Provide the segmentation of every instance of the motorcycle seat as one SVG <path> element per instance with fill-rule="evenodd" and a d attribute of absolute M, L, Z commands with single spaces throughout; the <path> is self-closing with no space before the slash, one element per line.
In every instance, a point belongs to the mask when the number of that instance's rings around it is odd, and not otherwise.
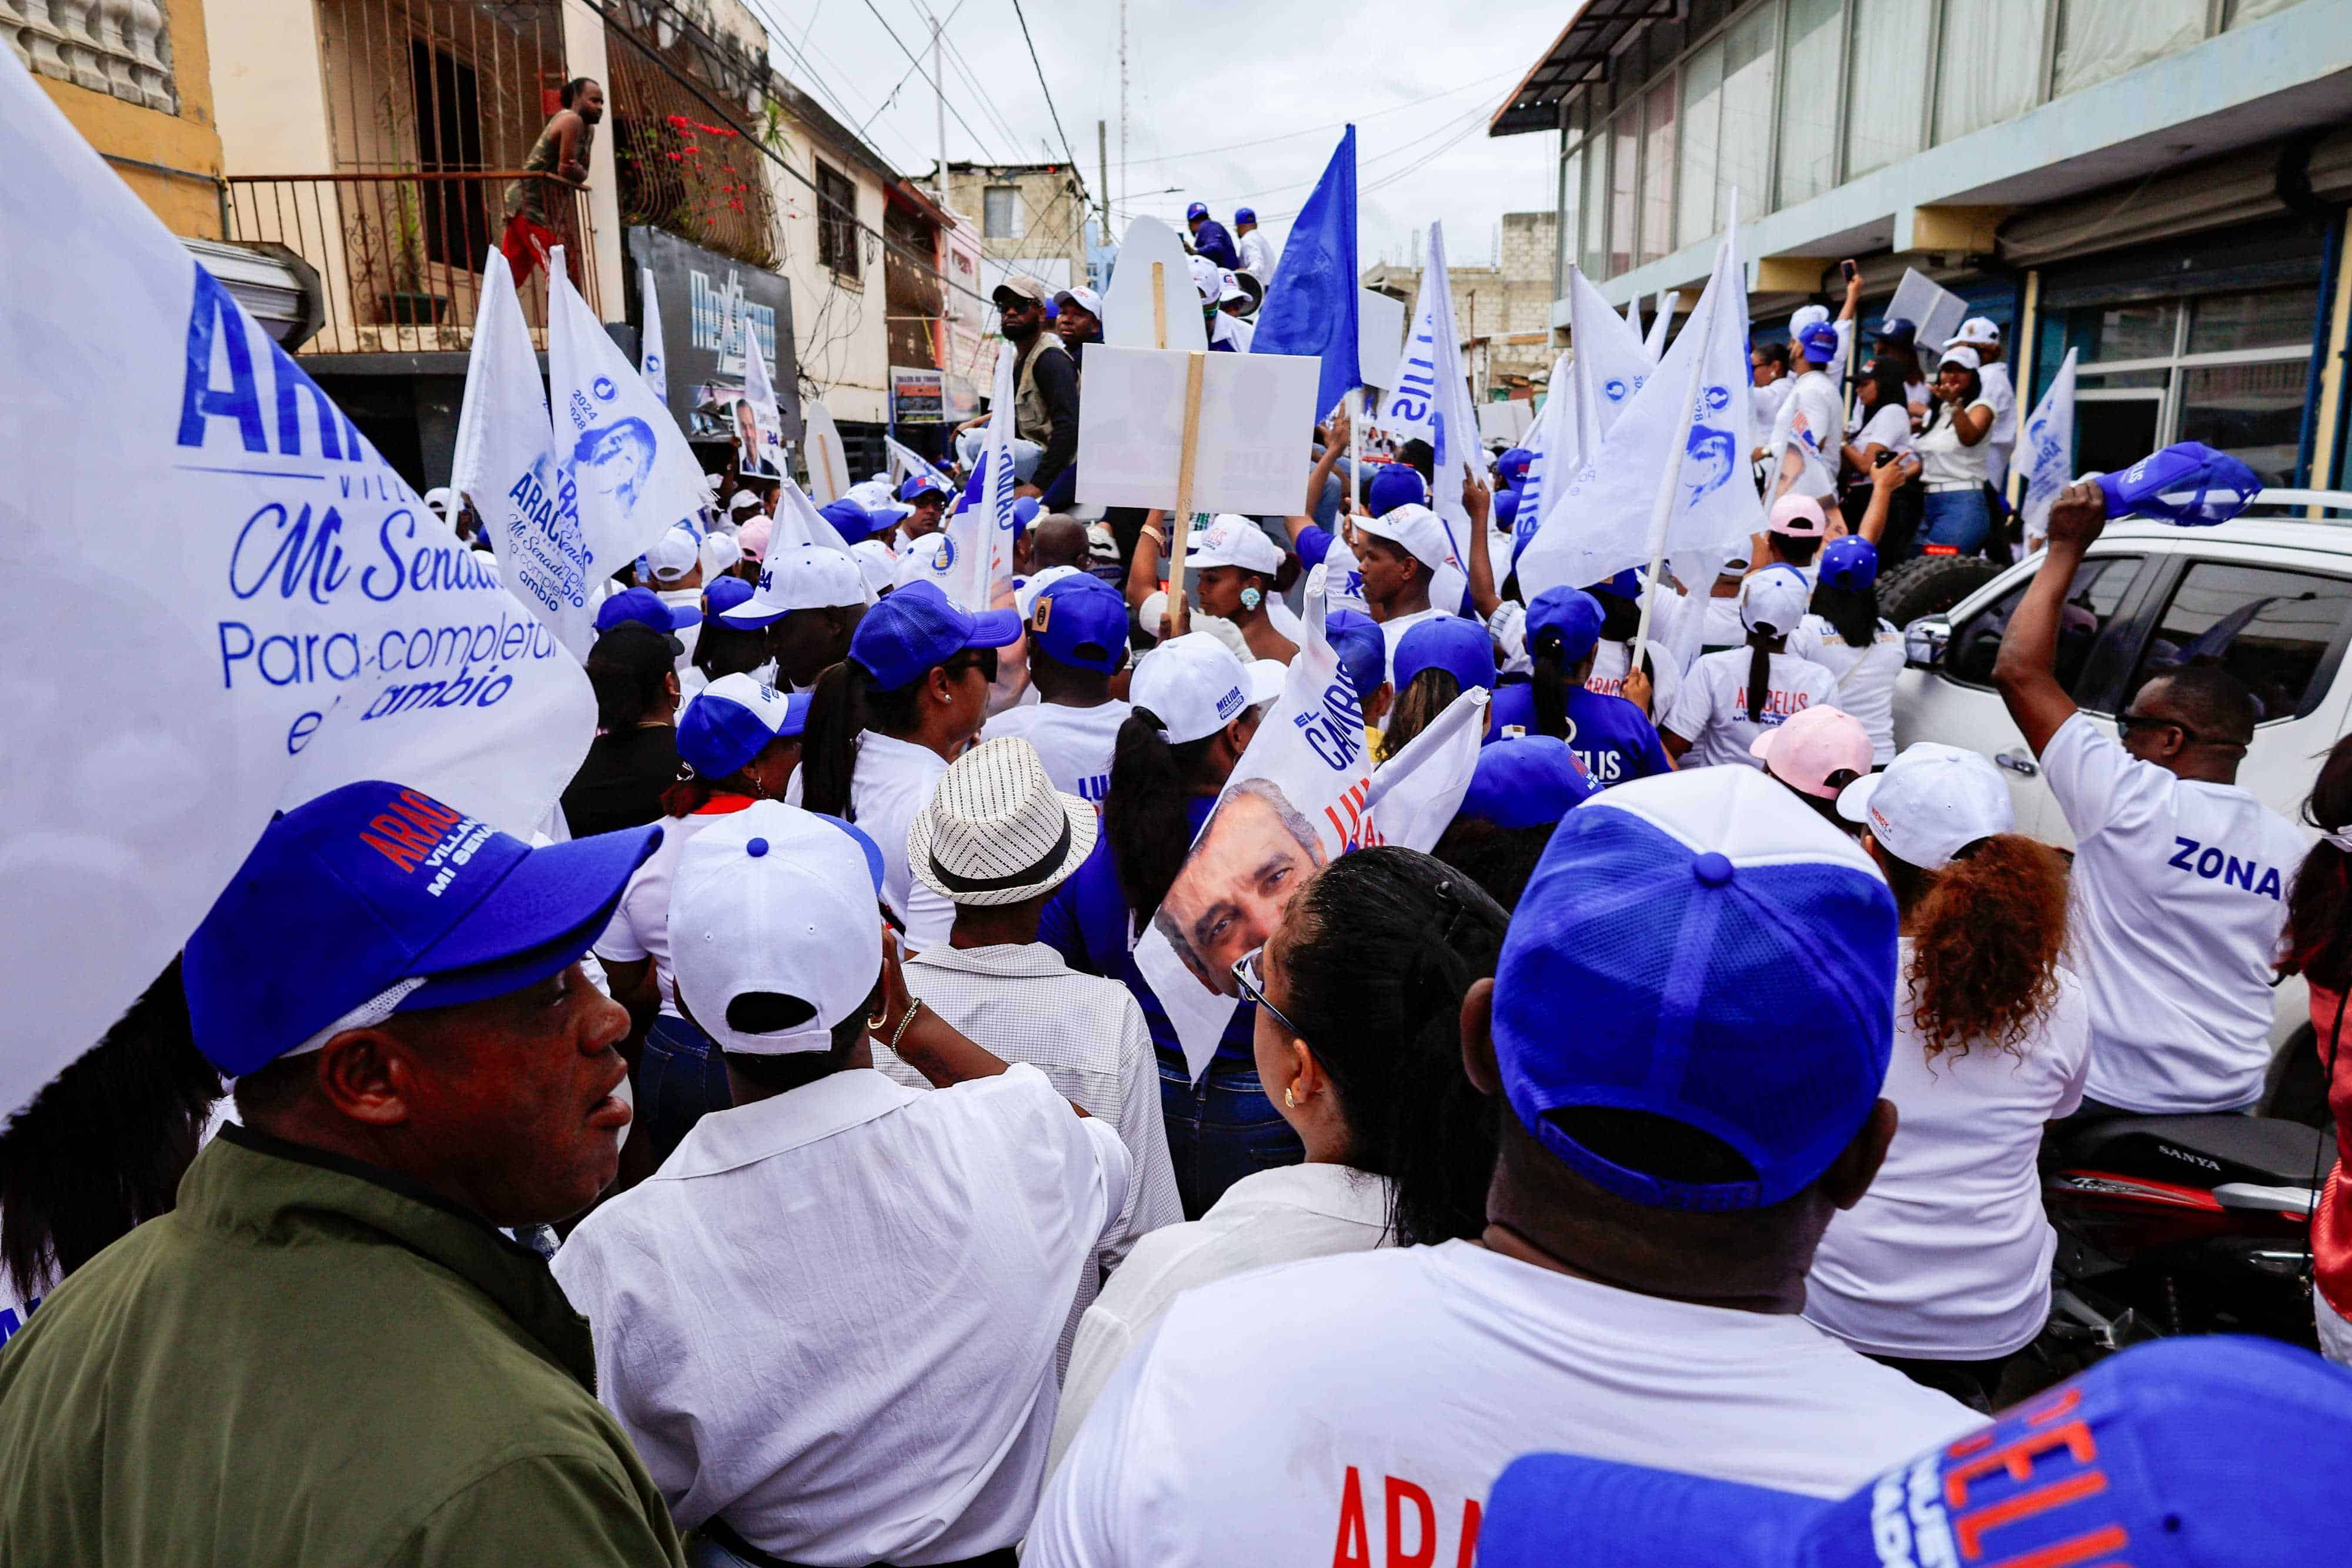
<path fill-rule="evenodd" d="M 2101 1119 L 2069 1134 L 2061 1156 L 2065 1164 L 2095 1166 L 2137 1150 L 2170 1155 L 2184 1170 L 2200 1169 L 2218 1185 L 2223 1181 L 2251 1181 L 2272 1185 L 2306 1186 L 2336 1162 L 2336 1151 L 2333 1130 L 2315 1129 L 2286 1121 L 2229 1114 L 2130 1117 Z"/>

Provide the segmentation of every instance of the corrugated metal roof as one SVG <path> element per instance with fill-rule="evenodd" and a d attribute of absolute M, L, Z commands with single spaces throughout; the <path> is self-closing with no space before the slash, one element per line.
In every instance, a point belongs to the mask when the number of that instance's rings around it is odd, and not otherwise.
<path fill-rule="evenodd" d="M 1608 57 L 1639 27 L 1649 21 L 1673 19 L 1680 11 L 1679 0 L 1583 0 L 1551 46 L 1507 98 L 1490 120 L 1489 136 L 1497 137 L 1558 129 L 1559 102 L 1577 84 L 1602 78 Z"/>

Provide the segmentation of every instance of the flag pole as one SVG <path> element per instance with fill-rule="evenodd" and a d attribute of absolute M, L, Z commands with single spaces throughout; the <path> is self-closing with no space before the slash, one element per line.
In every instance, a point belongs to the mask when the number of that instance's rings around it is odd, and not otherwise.
<path fill-rule="evenodd" d="M 1360 428 L 1363 406 L 1362 389 L 1360 385 L 1350 389 L 1344 402 L 1349 414 L 1349 457 L 1348 500 L 1339 512 L 1343 529 L 1346 526 L 1344 519 L 1354 512 L 1357 497 L 1360 494 Z"/>
<path fill-rule="evenodd" d="M 1193 350 L 1188 354 L 1187 373 L 1176 509 L 1170 527 L 1171 566 L 1168 607 L 1171 634 L 1181 635 L 1188 630 L 1186 576 L 1195 473 L 1196 448 L 1206 357 L 1204 351 Z"/>

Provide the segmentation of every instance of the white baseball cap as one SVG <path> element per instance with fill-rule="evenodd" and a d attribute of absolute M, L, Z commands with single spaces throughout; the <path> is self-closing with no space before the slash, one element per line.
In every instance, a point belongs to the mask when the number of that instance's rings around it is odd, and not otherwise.
<path fill-rule="evenodd" d="M 747 489 L 739 489 L 729 501 L 730 513 L 756 512 L 763 509 L 763 504 L 761 497 Z"/>
<path fill-rule="evenodd" d="M 1910 864 L 1932 871 L 1948 865 L 1958 852 L 1979 840 L 2016 831 L 2011 794 L 1990 761 L 1975 751 L 1931 742 L 1917 742 L 1907 747 L 1882 772 L 1857 779 L 1838 795 L 1839 816 L 1864 827 L 1889 854 Z"/>
<path fill-rule="evenodd" d="M 743 559 L 743 551 L 738 538 L 730 533 L 715 531 L 704 538 L 700 549 L 700 559 L 706 580 L 714 579 L 730 571 Z"/>
<path fill-rule="evenodd" d="M 1044 569 L 1016 583 L 1013 591 L 1015 604 L 1025 625 L 1033 616 L 1037 597 L 1048 585 L 1066 578 L 1082 574 L 1077 567 L 1058 565 Z"/>
<path fill-rule="evenodd" d="M 1972 344 L 2000 344 L 2001 340 L 2000 328 L 1990 319 L 1979 316 L 1964 321 L 1948 345 Z"/>
<path fill-rule="evenodd" d="M 834 1027 L 864 1009 L 881 967 L 880 861 L 870 841 L 848 825 L 778 801 L 760 800 L 740 812 L 719 817 L 687 841 L 678 855 L 669 914 L 672 971 L 678 998 L 697 1024 L 726 1051 L 767 1055 L 828 1051 Z"/>
<path fill-rule="evenodd" d="M 454 490 L 445 486 L 425 490 L 421 498 L 426 507 L 445 520 L 450 518 L 458 509 Z"/>
<path fill-rule="evenodd" d="M 1217 301 L 1223 291 L 1223 273 L 1214 261 L 1207 256 L 1194 255 L 1189 258 L 1190 271 L 1199 297 L 1204 303 Z"/>
<path fill-rule="evenodd" d="M 1393 508 L 1376 517 L 1357 517 L 1353 519 L 1356 531 L 1399 544 L 1433 571 L 1448 566 L 1456 566 L 1447 531 L 1439 515 L 1426 505 L 1409 504 Z M 1433 592 L 1433 604 L 1438 601 Z"/>
<path fill-rule="evenodd" d="M 1280 570 L 1285 553 L 1248 517 L 1231 513 L 1215 515 L 1209 527 L 1192 538 L 1188 549 L 1188 563 L 1194 568 L 1231 567 L 1271 576 Z"/>
<path fill-rule="evenodd" d="M 1098 318 L 1102 315 L 1103 303 L 1101 296 L 1090 287 L 1081 286 L 1061 290 L 1055 296 L 1057 308 L 1066 303 L 1076 305 L 1081 309 Z"/>
<path fill-rule="evenodd" d="M 1810 597 L 1809 585 L 1801 574 L 1793 570 L 1777 567 L 1755 573 L 1744 580 L 1739 596 L 1741 624 L 1751 632 L 1764 626 L 1782 635 L 1794 632 L 1805 614 Z"/>
<path fill-rule="evenodd" d="M 989 906 L 1022 902 L 1056 887 L 1084 862 L 1097 836 L 1097 818 L 1090 802 L 1055 790 L 1034 746 L 1024 737 L 1008 737 L 981 741 L 951 764 L 908 829 L 907 852 L 910 871 L 919 882 L 957 904 Z"/>
<path fill-rule="evenodd" d="M 674 583 L 690 574 L 700 561 L 700 547 L 695 533 L 685 527 L 676 526 L 664 533 L 646 552 L 646 566 L 656 582 Z"/>
<path fill-rule="evenodd" d="M 1134 673 L 1129 695 L 1132 706 L 1156 716 L 1170 744 L 1181 745 L 1213 735 L 1263 698 L 1252 695 L 1264 683 L 1214 636 L 1206 632 L 1191 632 L 1164 641 L 1145 655 Z"/>
<path fill-rule="evenodd" d="M 720 613 L 720 618 L 739 626 L 755 628 L 769 624 L 795 610 L 865 605 L 866 600 L 861 570 L 851 558 L 830 547 L 803 544 L 772 551 L 765 559 L 751 599 Z"/>
<path fill-rule="evenodd" d="M 1981 370 L 1981 360 L 1975 349 L 1963 345 L 1947 347 L 1938 362 L 1938 368 L 1948 365 L 1957 364 L 1973 371 Z"/>
<path fill-rule="evenodd" d="M 919 581 L 935 580 L 948 570 L 942 560 L 953 549 L 944 530 L 927 534 L 910 542 L 896 559 L 894 569 L 894 587 L 902 589 Z"/>
<path fill-rule="evenodd" d="M 894 590 L 897 559 L 889 548 L 879 539 L 869 538 L 849 547 L 866 586 L 877 598 Z"/>
<path fill-rule="evenodd" d="M 1811 304 L 1799 308 L 1789 319 L 1789 335 L 1791 344 L 1795 344 L 1808 328 L 1830 321 L 1830 314 L 1826 307 L 1817 304 Z"/>

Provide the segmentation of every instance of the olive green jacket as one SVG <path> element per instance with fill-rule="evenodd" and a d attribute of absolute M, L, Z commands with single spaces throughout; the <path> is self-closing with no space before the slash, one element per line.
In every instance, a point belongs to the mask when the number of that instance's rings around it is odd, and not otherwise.
<path fill-rule="evenodd" d="M 0 1355 L 0 1563 L 59 1568 L 326 1568 L 330 1565 L 679 1565 L 683 1556 L 664 1501 L 617 1423 L 594 1399 L 591 1336 L 540 1258 L 474 1216 L 389 1173 L 230 1126 L 190 1166 L 174 1212 L 143 1225 L 64 1281 Z"/>

